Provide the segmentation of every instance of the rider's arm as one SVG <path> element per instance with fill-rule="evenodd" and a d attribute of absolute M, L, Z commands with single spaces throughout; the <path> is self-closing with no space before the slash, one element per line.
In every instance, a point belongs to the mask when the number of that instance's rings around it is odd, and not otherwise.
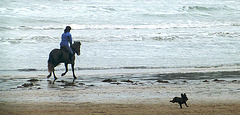
<path fill-rule="evenodd" d="M 67 37 L 69 37 L 69 41 L 71 47 L 72 45 L 72 38 L 71 34 Z"/>

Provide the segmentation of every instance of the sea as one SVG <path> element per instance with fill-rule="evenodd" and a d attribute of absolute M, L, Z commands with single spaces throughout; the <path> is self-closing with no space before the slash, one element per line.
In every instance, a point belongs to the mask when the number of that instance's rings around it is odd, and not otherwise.
<path fill-rule="evenodd" d="M 240 0 L 1 0 L 0 5 L 0 76 L 17 76 L 21 75 L 30 77 L 39 75 L 45 78 L 48 74 L 47 65 L 49 54 L 52 49 L 58 48 L 61 41 L 61 36 L 66 26 L 71 26 L 71 32 L 73 41 L 81 41 L 81 56 L 76 55 L 75 66 L 75 72 L 79 79 L 82 76 L 113 75 L 132 74 L 159 73 L 157 74 L 168 73 L 201 72 L 224 71 L 238 71 L 240 68 Z M 55 68 L 58 78 L 64 71 L 64 63 Z M 70 65 L 68 76 L 72 76 Z"/>

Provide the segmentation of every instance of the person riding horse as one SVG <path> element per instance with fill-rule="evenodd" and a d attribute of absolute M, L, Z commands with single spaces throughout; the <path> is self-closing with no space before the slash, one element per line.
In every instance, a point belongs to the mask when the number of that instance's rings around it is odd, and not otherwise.
<path fill-rule="evenodd" d="M 61 75 L 64 76 L 68 71 L 68 64 L 71 64 L 72 66 L 72 70 L 74 79 L 78 78 L 75 76 L 74 69 L 75 54 L 80 55 L 80 50 L 81 42 L 79 41 L 74 41 L 73 45 L 72 42 L 72 38 L 70 33 L 71 27 L 69 26 L 67 26 L 62 35 L 62 40 L 60 44 L 60 49 L 54 49 L 50 52 L 48 60 L 48 66 L 49 76 L 48 74 L 47 78 L 50 78 L 53 72 L 53 74 L 56 81 L 57 78 L 54 71 L 55 71 L 54 68 L 61 63 L 65 63 L 65 67 L 66 71 Z M 70 43 L 70 48 L 69 46 Z"/>
<path fill-rule="evenodd" d="M 73 47 L 72 46 L 72 37 L 70 33 L 71 27 L 70 26 L 66 26 L 66 27 L 63 34 L 62 34 L 60 46 L 60 49 L 65 50 L 67 50 L 69 54 L 69 59 L 72 60 L 73 54 L 73 52 L 71 48 L 70 47 Z M 69 43 L 70 45 L 70 46 L 69 48 Z"/>

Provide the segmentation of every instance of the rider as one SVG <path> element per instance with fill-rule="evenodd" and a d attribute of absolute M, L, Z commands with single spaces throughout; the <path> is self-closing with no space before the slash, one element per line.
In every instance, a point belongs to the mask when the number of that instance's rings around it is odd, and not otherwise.
<path fill-rule="evenodd" d="M 66 26 L 65 31 L 64 29 L 64 33 L 63 33 L 61 38 L 62 38 L 60 45 L 61 50 L 63 48 L 67 50 L 70 54 L 69 56 L 70 60 L 72 60 L 73 54 L 73 52 L 71 48 L 70 48 L 72 46 L 72 37 L 70 33 L 71 27 L 70 26 Z M 69 43 L 70 45 L 70 46 L 69 48 Z"/>

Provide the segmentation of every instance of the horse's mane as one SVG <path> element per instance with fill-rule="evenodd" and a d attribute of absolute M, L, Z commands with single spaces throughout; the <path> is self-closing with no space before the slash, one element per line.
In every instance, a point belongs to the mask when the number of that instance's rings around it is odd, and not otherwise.
<path fill-rule="evenodd" d="M 80 43 L 81 45 L 81 42 L 79 41 L 74 41 L 74 43 Z"/>
<path fill-rule="evenodd" d="M 72 44 L 72 48 L 76 48 L 76 47 L 81 45 L 81 42 L 79 41 L 74 41 L 73 46 Z"/>

